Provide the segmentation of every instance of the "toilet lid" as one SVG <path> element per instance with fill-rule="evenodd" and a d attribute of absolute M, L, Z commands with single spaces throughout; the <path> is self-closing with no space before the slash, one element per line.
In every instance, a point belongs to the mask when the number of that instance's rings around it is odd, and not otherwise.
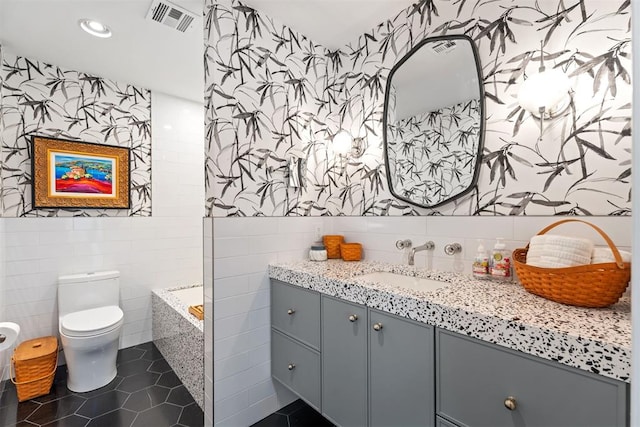
<path fill-rule="evenodd" d="M 61 332 L 68 336 L 75 336 L 75 337 L 99 335 L 110 331 L 121 325 L 123 317 L 123 313 L 119 306 L 107 306 L 75 312 L 65 315 L 61 320 Z"/>

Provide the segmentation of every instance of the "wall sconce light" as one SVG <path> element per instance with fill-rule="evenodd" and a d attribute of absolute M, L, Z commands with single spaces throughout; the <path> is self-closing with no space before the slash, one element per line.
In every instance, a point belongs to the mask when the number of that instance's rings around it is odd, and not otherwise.
<path fill-rule="evenodd" d="M 334 152 L 338 154 L 342 157 L 360 158 L 364 153 L 367 147 L 366 141 L 360 137 L 353 138 L 349 132 L 341 128 L 332 138 L 333 148 Z"/>
<path fill-rule="evenodd" d="M 545 119 L 551 119 L 564 112 L 569 105 L 569 99 L 571 87 L 569 79 L 563 71 L 559 69 L 546 69 L 544 62 L 543 44 L 541 40 L 540 57 L 540 63 L 539 72 L 528 77 L 521 86 L 518 95 L 518 102 L 520 106 L 534 116 L 540 119 L 540 130 L 541 136 L 543 131 L 543 123 Z"/>

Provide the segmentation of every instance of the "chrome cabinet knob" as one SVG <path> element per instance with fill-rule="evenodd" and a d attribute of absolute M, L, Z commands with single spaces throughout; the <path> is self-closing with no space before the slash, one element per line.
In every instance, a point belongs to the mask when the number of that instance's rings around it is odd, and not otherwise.
<path fill-rule="evenodd" d="M 373 325 L 373 329 L 376 331 L 378 331 L 382 330 L 383 326 L 381 322 L 380 324 L 379 322 Z"/>
<path fill-rule="evenodd" d="M 508 396 L 504 401 L 504 405 L 508 410 L 512 411 L 516 409 L 517 405 L 517 403 L 515 397 L 511 396 Z"/>
<path fill-rule="evenodd" d="M 293 315 L 295 312 L 295 310 L 293 309 L 288 309 L 287 312 L 288 315 Z"/>
<path fill-rule="evenodd" d="M 294 369 L 297 366 L 293 363 L 289 363 L 291 364 L 288 364 L 288 370 L 290 370 L 290 371 Z"/>
<path fill-rule="evenodd" d="M 358 320 L 358 315 L 353 314 L 348 317 L 348 319 L 350 322 L 354 322 Z"/>

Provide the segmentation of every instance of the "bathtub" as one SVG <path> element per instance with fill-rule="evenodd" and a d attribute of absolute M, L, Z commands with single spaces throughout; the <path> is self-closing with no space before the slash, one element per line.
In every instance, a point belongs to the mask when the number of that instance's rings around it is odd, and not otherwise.
<path fill-rule="evenodd" d="M 201 408 L 204 408 L 204 322 L 199 320 L 188 312 L 188 306 L 203 304 L 203 285 L 192 285 L 167 289 L 153 289 L 152 294 L 152 333 L 153 341 L 171 367 Z"/>

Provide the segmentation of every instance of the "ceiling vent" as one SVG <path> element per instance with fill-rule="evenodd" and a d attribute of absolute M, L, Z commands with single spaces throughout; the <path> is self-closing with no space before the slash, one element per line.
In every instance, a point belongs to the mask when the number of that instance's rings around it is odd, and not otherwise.
<path fill-rule="evenodd" d="M 154 0 L 147 14 L 146 19 L 161 23 L 180 32 L 185 33 L 192 27 L 196 16 L 191 12 L 181 7 L 164 0 Z"/>
<path fill-rule="evenodd" d="M 444 41 L 437 42 L 433 45 L 432 50 L 439 54 L 448 53 L 453 50 L 455 49 L 456 45 L 455 41 L 449 40 L 442 40 Z"/>

